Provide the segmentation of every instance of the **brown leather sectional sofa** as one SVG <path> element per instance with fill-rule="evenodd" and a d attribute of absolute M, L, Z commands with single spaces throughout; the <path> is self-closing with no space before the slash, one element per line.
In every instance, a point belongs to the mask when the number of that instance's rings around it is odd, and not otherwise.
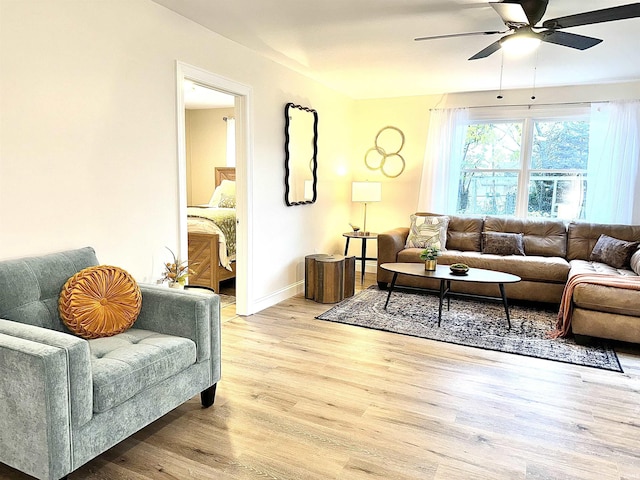
<path fill-rule="evenodd" d="M 566 223 L 556 220 L 528 219 L 489 217 L 449 216 L 446 249 L 437 260 L 439 264 L 465 263 L 471 267 L 501 271 L 521 276 L 522 282 L 504 285 L 508 298 L 541 302 L 560 303 L 566 280 L 579 273 L 598 273 L 637 277 L 640 273 L 640 249 L 634 253 L 629 267 L 618 269 L 589 260 L 593 248 L 601 234 L 627 241 L 640 241 L 640 226 L 595 224 L 579 222 Z M 590 284 L 580 284 L 574 289 L 573 333 L 640 343 L 640 291 Z M 378 261 L 377 278 L 380 288 L 386 288 L 392 279 L 392 273 L 381 269 L 380 264 L 399 262 L 421 263 L 419 256 L 422 248 L 405 248 L 409 227 L 401 227 L 378 235 Z M 504 256 L 482 253 L 483 232 L 523 233 L 524 255 L 510 255 Z M 499 296 L 498 287 L 494 285 L 452 281 L 452 292 L 491 296 Z M 434 289 L 439 287 L 439 281 L 416 277 L 399 275 L 396 285 Z"/>

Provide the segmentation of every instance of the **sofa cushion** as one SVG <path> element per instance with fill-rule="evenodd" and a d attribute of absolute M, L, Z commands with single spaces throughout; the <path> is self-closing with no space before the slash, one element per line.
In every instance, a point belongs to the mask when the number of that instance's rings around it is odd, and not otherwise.
<path fill-rule="evenodd" d="M 484 224 L 484 232 L 523 233 L 524 249 L 526 255 L 531 255 L 555 257 L 565 257 L 566 253 L 566 248 L 567 234 L 565 224 L 561 221 L 545 219 L 526 219 L 507 217 L 486 217 Z"/>
<path fill-rule="evenodd" d="M 145 330 L 132 328 L 125 332 L 114 336 L 89 340 L 93 379 L 94 412 L 104 412 L 120 404 L 144 390 L 182 371 L 196 362 L 196 345 L 191 339 L 160 334 Z"/>
<path fill-rule="evenodd" d="M 487 254 L 504 255 L 525 255 L 523 240 L 523 235 L 519 233 L 483 232 L 483 244 L 482 251 Z"/>
<path fill-rule="evenodd" d="M 575 288 L 573 294 L 573 300 L 575 307 L 595 311 L 624 315 L 631 315 L 640 317 L 640 291 L 585 283 L 580 283 Z M 633 270 L 615 268 L 603 263 L 580 260 L 571 260 L 570 276 L 588 273 L 639 277 Z"/>
<path fill-rule="evenodd" d="M 638 276 L 635 272 L 627 268 L 619 269 L 600 262 L 594 262 L 583 260 L 573 260 L 569 262 L 571 269 L 569 275 L 569 277 L 579 274 L 586 273 L 591 274 L 595 273 L 600 274 L 630 276 Z"/>
<path fill-rule="evenodd" d="M 567 261 L 558 257 L 528 256 L 502 256 L 477 252 L 451 250 L 447 250 L 438 257 L 438 264 L 445 265 L 450 265 L 454 263 L 465 263 L 471 268 L 480 268 L 490 270 L 499 271 L 516 275 L 525 281 L 556 283 L 561 284 L 566 283 L 570 267 Z M 421 249 L 416 248 L 402 250 L 398 255 L 397 262 L 421 262 L 419 256 Z"/>
<path fill-rule="evenodd" d="M 114 335 L 122 332 L 131 327 L 140 313 L 142 300 L 140 289 L 131 275 L 119 267 L 102 265 L 85 268 L 71 277 L 65 284 L 61 291 L 58 305 L 61 318 L 70 331 L 77 335 L 87 339 Z"/>
<path fill-rule="evenodd" d="M 596 262 L 601 262 L 616 268 L 624 268 L 630 265 L 630 261 L 631 257 L 637 249 L 640 242 L 629 242 L 617 239 L 604 234 L 601 234 L 592 251 L 589 260 Z"/>
<path fill-rule="evenodd" d="M 481 251 L 481 236 L 483 228 L 483 218 L 478 217 L 456 216 L 450 216 L 447 233 L 447 248 L 455 250 L 468 251 Z"/>
<path fill-rule="evenodd" d="M 449 220 L 448 216 L 411 215 L 411 224 L 409 228 L 409 233 L 406 245 L 407 248 L 425 248 L 431 246 L 443 251 L 446 247 L 447 235 L 447 229 Z"/>
<path fill-rule="evenodd" d="M 601 234 L 627 241 L 640 241 L 640 225 L 612 225 L 577 222 L 571 222 L 567 228 L 567 253 L 566 258 L 571 261 L 575 259 L 588 260 L 595 245 Z"/>

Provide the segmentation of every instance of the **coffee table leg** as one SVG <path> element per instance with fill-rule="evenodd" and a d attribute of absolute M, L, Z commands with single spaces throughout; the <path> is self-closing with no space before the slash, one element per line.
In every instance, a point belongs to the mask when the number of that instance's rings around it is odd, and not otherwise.
<path fill-rule="evenodd" d="M 447 305 L 447 310 L 450 311 L 450 295 L 448 294 L 451 290 L 451 283 L 448 279 L 446 285 L 447 300 L 448 304 Z"/>
<path fill-rule="evenodd" d="M 389 288 L 388 295 L 385 304 L 384 309 L 386 310 L 388 305 L 391 294 L 395 286 L 396 281 L 397 279 L 398 273 L 394 273 L 391 284 Z"/>
<path fill-rule="evenodd" d="M 503 302 L 506 314 L 508 325 L 508 329 L 512 328 L 511 327 L 509 311 L 507 299 L 504 287 L 504 285 L 505 284 L 499 283 L 499 287 Z"/>
<path fill-rule="evenodd" d="M 440 282 L 439 306 L 438 327 L 440 327 L 441 323 L 442 307 L 443 301 L 445 294 L 445 281 L 443 278 Z"/>

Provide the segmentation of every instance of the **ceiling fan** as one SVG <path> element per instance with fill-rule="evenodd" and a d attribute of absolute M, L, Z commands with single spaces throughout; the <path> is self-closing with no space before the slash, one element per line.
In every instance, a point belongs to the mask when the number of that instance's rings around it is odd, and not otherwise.
<path fill-rule="evenodd" d="M 471 60 L 485 58 L 499 50 L 508 42 L 518 39 L 526 39 L 551 43 L 580 50 L 585 50 L 601 43 L 601 39 L 560 31 L 566 28 L 640 17 L 640 3 L 635 3 L 561 17 L 544 21 L 541 26 L 535 26 L 545 14 L 549 0 L 505 0 L 501 2 L 489 2 L 509 29 L 501 31 L 484 31 L 422 37 L 414 39 L 417 41 L 477 35 L 492 35 L 509 33 L 468 59 Z"/>

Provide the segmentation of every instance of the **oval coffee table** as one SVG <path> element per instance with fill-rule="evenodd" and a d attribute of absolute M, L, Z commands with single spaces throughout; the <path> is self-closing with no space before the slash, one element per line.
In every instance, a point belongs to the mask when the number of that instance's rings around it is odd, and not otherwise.
<path fill-rule="evenodd" d="M 511 328 L 509 309 L 504 287 L 504 283 L 514 283 L 518 282 L 522 279 L 515 275 L 496 271 L 474 268 L 470 268 L 466 275 L 458 275 L 452 274 L 448 265 L 437 265 L 436 271 L 427 271 L 424 267 L 424 263 L 385 263 L 380 266 L 382 269 L 393 273 L 393 277 L 384 308 L 386 309 L 397 279 L 398 275 L 407 275 L 419 277 L 431 278 L 440 280 L 438 326 L 440 326 L 441 320 L 443 299 L 447 297 L 449 309 L 450 303 L 449 294 L 452 281 L 484 283 L 493 283 L 498 284 L 507 319 L 508 328 Z"/>

